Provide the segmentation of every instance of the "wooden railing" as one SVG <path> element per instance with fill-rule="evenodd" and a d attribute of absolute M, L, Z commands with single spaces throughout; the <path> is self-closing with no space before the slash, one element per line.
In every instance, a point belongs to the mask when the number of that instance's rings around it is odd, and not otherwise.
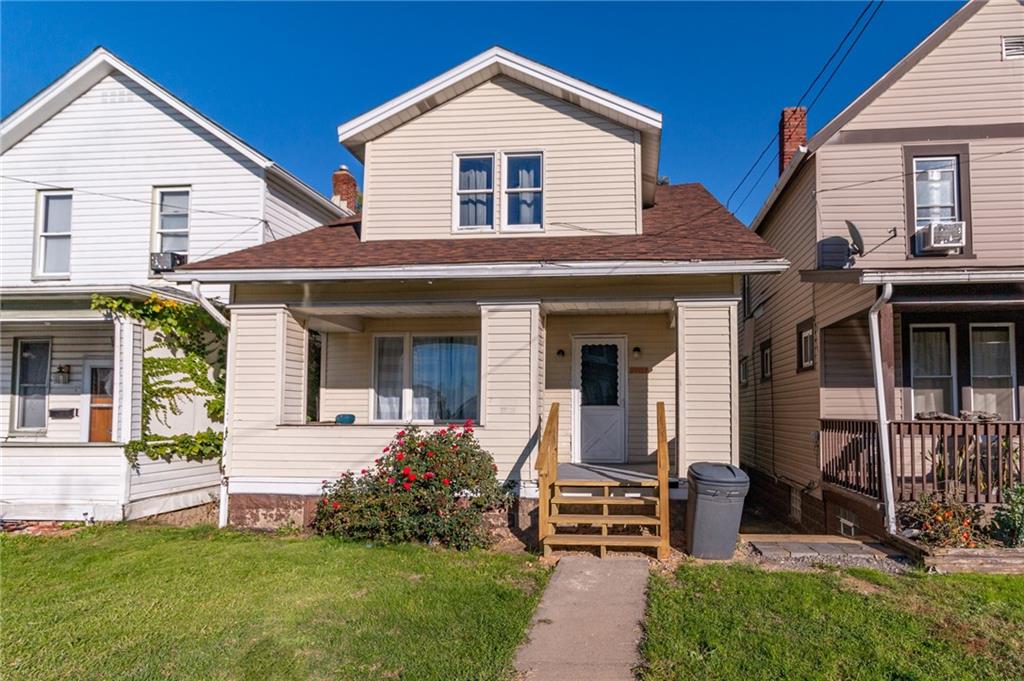
<path fill-rule="evenodd" d="M 558 458 L 558 438 L 559 402 L 553 402 L 551 406 L 547 420 L 544 426 L 535 467 L 538 472 L 539 502 L 538 511 L 538 537 L 541 544 L 546 537 L 554 533 L 554 529 L 549 520 L 550 502 L 557 476 Z"/>
<path fill-rule="evenodd" d="M 897 500 L 914 500 L 925 494 L 933 494 L 970 503 L 1002 504 L 1005 491 L 1016 484 L 1023 483 L 1024 457 L 1024 422 L 897 421 L 890 424 L 891 450 L 894 473 L 894 493 Z"/>
<path fill-rule="evenodd" d="M 820 452 L 822 476 L 824 481 L 878 499 L 881 493 L 881 468 L 876 423 L 872 421 L 856 420 L 823 419 L 821 423 L 820 442 Z"/>
<path fill-rule="evenodd" d="M 908 421 L 893 421 L 889 427 L 890 449 L 894 494 L 896 501 L 912 501 L 929 494 L 970 503 L 998 504 L 1003 502 L 1005 491 L 1017 483 L 1024 483 L 1024 422 Z M 825 419 L 821 421 L 821 468 L 824 481 L 875 498 L 881 497 L 881 468 L 876 424 L 872 421 Z"/>
<path fill-rule="evenodd" d="M 669 458 L 666 419 L 665 403 L 660 401 L 656 404 L 657 416 L 657 461 L 659 529 L 660 544 L 657 550 L 659 559 L 668 559 L 670 551 L 669 498 Z"/>

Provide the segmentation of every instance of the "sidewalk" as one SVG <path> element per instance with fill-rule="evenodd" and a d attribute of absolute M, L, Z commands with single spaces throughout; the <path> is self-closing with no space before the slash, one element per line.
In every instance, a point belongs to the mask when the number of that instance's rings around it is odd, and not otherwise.
<path fill-rule="evenodd" d="M 630 680 L 634 678 L 633 670 L 641 661 L 638 650 L 646 604 L 645 597 L 649 568 L 647 559 L 629 557 L 600 559 L 589 556 L 565 556 L 559 562 L 535 613 L 526 641 L 517 652 L 515 666 L 524 681 L 571 681 L 575 680 L 602 681 Z"/>

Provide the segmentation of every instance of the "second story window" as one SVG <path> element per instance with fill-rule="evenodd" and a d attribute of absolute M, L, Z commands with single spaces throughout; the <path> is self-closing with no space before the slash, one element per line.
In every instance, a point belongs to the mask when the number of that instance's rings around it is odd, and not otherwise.
<path fill-rule="evenodd" d="M 456 194 L 455 199 L 457 214 L 455 226 L 457 230 L 492 230 L 494 225 L 494 187 L 493 183 L 494 157 L 490 155 L 465 155 L 456 157 Z"/>
<path fill-rule="evenodd" d="M 157 238 L 157 251 L 187 255 L 189 243 L 189 202 L 190 194 L 188 188 L 166 188 L 157 190 L 158 197 L 156 234 Z"/>
<path fill-rule="evenodd" d="M 965 254 L 969 249 L 969 212 L 964 203 L 970 199 L 967 187 L 966 147 L 961 154 L 959 149 L 950 148 L 948 153 L 924 153 L 919 149 L 907 149 L 913 155 L 908 161 L 911 178 L 908 184 L 908 215 L 912 238 L 909 243 L 909 254 L 913 256 L 936 256 Z"/>
<path fill-rule="evenodd" d="M 52 192 L 40 193 L 40 208 L 39 239 L 36 270 L 37 274 L 44 277 L 67 277 L 70 273 L 72 193 L 64 191 Z"/>
<path fill-rule="evenodd" d="M 506 219 L 504 226 L 511 230 L 543 229 L 543 184 L 542 173 L 543 159 L 540 153 L 530 153 L 528 154 L 506 154 L 505 191 Z"/>

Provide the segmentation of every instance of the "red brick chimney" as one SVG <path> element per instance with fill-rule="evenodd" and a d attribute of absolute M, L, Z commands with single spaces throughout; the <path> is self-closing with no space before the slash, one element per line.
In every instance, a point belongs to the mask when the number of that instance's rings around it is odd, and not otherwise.
<path fill-rule="evenodd" d="M 349 210 L 355 212 L 357 211 L 358 187 L 354 177 L 345 165 L 341 165 L 332 175 L 332 202 L 341 207 Z"/>
<path fill-rule="evenodd" d="M 806 118 L 807 111 L 805 107 L 787 107 L 782 110 L 779 122 L 779 176 L 783 173 L 792 158 L 801 146 L 805 146 L 807 141 Z"/>

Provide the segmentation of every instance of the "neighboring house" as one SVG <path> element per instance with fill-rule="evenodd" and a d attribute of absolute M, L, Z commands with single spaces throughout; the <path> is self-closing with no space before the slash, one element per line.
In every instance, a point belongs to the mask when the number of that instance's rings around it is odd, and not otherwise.
<path fill-rule="evenodd" d="M 248 525 L 306 519 L 325 479 L 369 466 L 402 424 L 435 425 L 473 418 L 481 444 L 494 454 L 500 478 L 514 481 L 521 498 L 537 498 L 536 443 L 554 402 L 562 405 L 557 431 L 563 482 L 590 475 L 616 486 L 615 478 L 652 470 L 656 448 L 656 403 L 665 402 L 674 476 L 696 461 L 738 462 L 736 326 L 741 274 L 781 272 L 788 264 L 698 184 L 657 186 L 661 117 L 657 112 L 500 48 L 494 48 L 338 128 L 340 140 L 366 167 L 362 214 L 275 242 L 189 265 L 174 273 L 175 280 L 232 286 L 227 467 L 231 522 Z M 355 416 L 354 425 L 334 425 L 340 413 Z"/>
<path fill-rule="evenodd" d="M 794 264 L 781 277 L 749 277 L 742 326 L 742 461 L 778 508 L 810 529 L 882 533 L 895 505 L 930 492 L 985 504 L 997 503 L 1011 483 L 1021 480 L 1022 382 L 1024 375 L 1024 6 L 1015 0 L 968 3 L 806 143 L 803 110 L 785 110 L 780 123 L 782 175 L 751 227 Z"/>
<path fill-rule="evenodd" d="M 135 322 L 112 320 L 90 309 L 92 293 L 143 299 L 154 294 L 181 302 L 197 302 L 190 292 L 166 280 L 164 274 L 187 261 L 214 256 L 300 232 L 352 212 L 333 203 L 101 47 L 5 119 L 0 126 L 0 388 L 0 514 L 4 519 L 121 520 L 207 502 L 221 482 L 217 463 L 153 462 L 143 457 L 138 471 L 130 469 L 122 445 L 140 434 L 141 360 L 152 336 Z M 192 433 L 210 426 L 203 404 L 190 404 L 162 432 Z M 227 301 L 228 287 L 208 287 L 206 294 Z"/>

